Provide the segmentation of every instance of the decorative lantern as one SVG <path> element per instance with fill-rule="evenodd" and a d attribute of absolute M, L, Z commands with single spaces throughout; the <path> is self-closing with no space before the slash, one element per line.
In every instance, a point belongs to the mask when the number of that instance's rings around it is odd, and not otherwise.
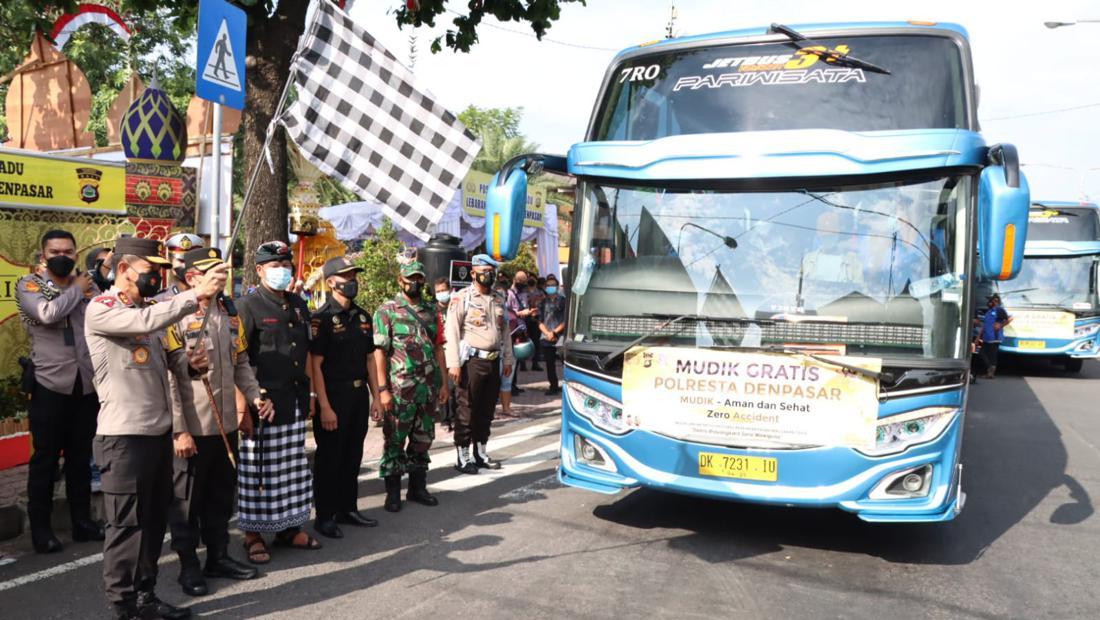
<path fill-rule="evenodd" d="M 186 119 L 175 107 L 166 93 L 159 89 L 159 85 L 155 77 L 152 83 L 128 109 L 121 122 L 121 142 L 127 159 L 132 162 L 153 163 L 178 163 L 184 159 L 187 145 Z"/>

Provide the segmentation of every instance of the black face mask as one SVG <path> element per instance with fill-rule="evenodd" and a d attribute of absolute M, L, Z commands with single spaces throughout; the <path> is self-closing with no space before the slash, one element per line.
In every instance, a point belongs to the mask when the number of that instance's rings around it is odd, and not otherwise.
<path fill-rule="evenodd" d="M 491 271 L 486 272 L 479 272 L 475 274 L 475 278 L 478 283 L 482 285 L 487 287 L 491 287 L 495 280 L 495 272 Z"/>
<path fill-rule="evenodd" d="M 60 278 L 68 277 L 75 267 L 75 260 L 69 256 L 60 255 L 49 258 L 46 262 L 47 269 L 53 274 Z"/>
<path fill-rule="evenodd" d="M 411 298 L 419 298 L 422 292 L 423 282 L 415 281 L 409 281 L 403 285 L 403 289 L 406 295 Z"/>
<path fill-rule="evenodd" d="M 135 283 L 137 287 L 138 293 L 143 299 L 151 298 L 160 292 L 161 277 L 158 270 L 140 273 Z"/>
<path fill-rule="evenodd" d="M 91 273 L 93 280 L 101 291 L 107 291 L 113 284 L 113 279 L 110 279 L 102 275 L 101 269 L 104 262 L 103 259 L 96 261 L 95 267 Z"/>
<path fill-rule="evenodd" d="M 338 291 L 347 298 L 354 301 L 358 293 L 358 282 L 355 280 L 351 280 L 337 285 L 336 290 Z"/>
<path fill-rule="evenodd" d="M 524 282 L 517 282 L 513 284 L 515 285 L 514 286 L 517 291 L 521 291 L 524 290 L 527 286 L 528 285 Z"/>
<path fill-rule="evenodd" d="M 173 269 L 173 272 L 176 277 L 178 282 L 182 284 L 187 285 L 186 276 L 186 268 L 181 266 Z"/>

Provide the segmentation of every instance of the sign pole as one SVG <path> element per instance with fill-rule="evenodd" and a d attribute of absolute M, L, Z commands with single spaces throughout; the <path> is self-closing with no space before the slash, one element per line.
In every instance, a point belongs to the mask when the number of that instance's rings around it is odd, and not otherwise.
<path fill-rule="evenodd" d="M 213 145 L 212 164 L 213 168 L 212 175 L 211 218 L 212 223 L 211 236 L 211 246 L 221 249 L 222 233 L 220 207 L 221 209 L 221 187 L 222 125 L 223 117 L 221 103 L 213 102 Z"/>

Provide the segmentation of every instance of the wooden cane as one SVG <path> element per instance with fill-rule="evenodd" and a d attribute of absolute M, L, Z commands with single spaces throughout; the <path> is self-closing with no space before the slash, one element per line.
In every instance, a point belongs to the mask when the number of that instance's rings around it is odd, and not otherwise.
<path fill-rule="evenodd" d="M 203 376 L 202 381 L 211 403 L 217 428 L 222 439 L 229 459 L 233 467 L 237 469 L 237 463 L 225 430 L 221 412 L 214 394 L 209 380 L 207 376 Z"/>

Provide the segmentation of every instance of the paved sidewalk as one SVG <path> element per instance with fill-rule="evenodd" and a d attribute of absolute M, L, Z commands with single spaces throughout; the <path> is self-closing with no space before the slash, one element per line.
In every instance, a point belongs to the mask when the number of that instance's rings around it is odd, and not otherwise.
<path fill-rule="evenodd" d="M 552 396 L 544 395 L 545 390 L 549 387 L 544 371 L 518 371 L 518 385 L 526 391 L 512 399 L 513 416 L 504 416 L 498 403 L 494 427 L 545 415 L 560 410 L 561 403 L 560 392 Z M 32 552 L 25 518 L 27 474 L 27 465 L 0 471 L 0 510 L 13 505 L 22 510 L 24 522 L 23 534 L 15 538 L 0 542 L 0 563 Z M 382 453 L 383 437 L 381 426 L 372 422 L 364 446 L 364 463 L 376 463 Z M 60 534 L 67 531 L 67 518 L 63 509 L 64 487 L 63 480 L 55 484 L 55 518 L 60 512 L 62 519 L 54 519 L 55 527 Z M 440 424 L 436 432 L 435 447 L 451 446 L 454 434 Z M 312 432 L 307 432 L 307 452 L 311 457 L 316 448 Z M 93 514 L 100 515 L 101 497 L 97 494 L 93 496 Z M 68 540 L 67 536 L 61 535 L 63 542 Z M 562 376 L 560 362 L 558 377 Z"/>

